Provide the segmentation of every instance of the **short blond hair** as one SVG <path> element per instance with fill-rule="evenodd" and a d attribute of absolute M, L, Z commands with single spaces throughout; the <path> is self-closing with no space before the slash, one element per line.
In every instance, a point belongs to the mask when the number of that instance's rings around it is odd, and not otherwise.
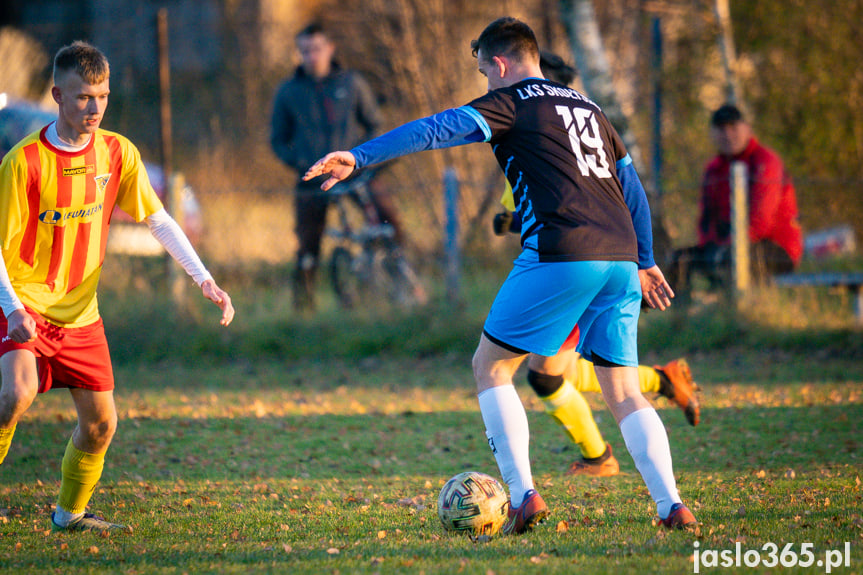
<path fill-rule="evenodd" d="M 110 67 L 107 59 L 99 49 L 83 41 L 76 41 L 71 44 L 60 49 L 55 56 L 54 60 L 53 77 L 55 85 L 63 75 L 69 72 L 75 72 L 86 82 L 94 85 L 99 84 L 108 79 L 110 75 Z"/>

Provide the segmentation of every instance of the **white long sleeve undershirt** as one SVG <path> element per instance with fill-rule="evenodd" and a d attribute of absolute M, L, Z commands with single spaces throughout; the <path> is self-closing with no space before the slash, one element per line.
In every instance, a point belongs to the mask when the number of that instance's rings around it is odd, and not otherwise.
<path fill-rule="evenodd" d="M 15 293 L 13 288 L 2 255 L 0 251 L 0 307 L 7 318 L 13 312 L 19 309 L 25 309 L 22 303 Z"/>
<path fill-rule="evenodd" d="M 207 270 L 185 234 L 177 222 L 163 208 L 145 219 L 151 233 L 174 259 L 181 265 L 186 272 L 199 286 L 205 281 L 213 278 Z"/>

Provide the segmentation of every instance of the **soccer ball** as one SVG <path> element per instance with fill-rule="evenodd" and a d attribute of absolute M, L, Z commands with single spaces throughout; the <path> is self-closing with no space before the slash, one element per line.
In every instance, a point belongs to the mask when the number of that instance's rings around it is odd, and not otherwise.
<path fill-rule="evenodd" d="M 477 471 L 467 471 L 458 474 L 447 481 L 440 492 L 438 500 L 438 515 L 445 530 L 480 535 L 494 535 L 501 529 L 507 517 L 508 509 L 508 498 L 502 486 L 495 478 Z"/>

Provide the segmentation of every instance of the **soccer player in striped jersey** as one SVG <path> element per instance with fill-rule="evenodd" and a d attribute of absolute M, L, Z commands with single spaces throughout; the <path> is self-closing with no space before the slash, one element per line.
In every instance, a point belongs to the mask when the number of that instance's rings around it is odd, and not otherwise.
<path fill-rule="evenodd" d="M 305 174 L 306 181 L 326 173 L 330 176 L 321 186 L 326 191 L 355 170 L 410 153 L 487 141 L 512 187 L 521 223 L 522 251 L 492 304 L 472 363 L 487 439 L 510 493 L 510 510 L 502 531 L 506 534 L 526 532 L 548 515 L 548 507 L 534 486 L 529 458 L 529 431 L 526 413 L 513 384 L 513 374 L 529 354 L 554 358 L 576 325 L 582 330 L 577 350 L 593 362 L 606 402 L 619 425 L 628 449 L 655 503 L 661 523 L 669 528 L 684 528 L 698 523 L 678 494 L 667 435 L 659 416 L 638 388 L 637 324 L 642 298 L 650 308 L 666 309 L 674 294 L 653 258 L 649 209 L 646 196 L 621 138 L 597 105 L 575 90 L 542 78 L 536 36 L 527 25 L 513 18 L 501 18 L 489 24 L 472 45 L 480 73 L 487 77 L 488 93 L 465 105 L 408 123 L 348 151 L 333 152 L 320 159 Z"/>
<path fill-rule="evenodd" d="M 110 67 L 106 57 L 96 48 L 81 41 L 59 49 L 54 60 L 52 95 L 58 106 L 58 120 L 26 137 L 7 153 L 0 165 L 0 350 L 0 465 L 6 458 L 17 424 L 38 394 L 54 388 L 69 388 L 78 416 L 77 426 L 66 446 L 58 502 L 50 518 L 53 531 L 115 530 L 127 528 L 85 512 L 102 472 L 106 453 L 118 424 L 113 395 L 114 379 L 104 327 L 98 310 L 96 290 L 102 268 L 111 215 L 116 205 L 138 221 L 145 220 L 152 233 L 201 288 L 203 295 L 221 308 L 221 325 L 229 325 L 235 313 L 229 296 L 214 281 L 177 223 L 167 214 L 151 185 L 137 148 L 124 136 L 99 128 L 108 103 Z"/>

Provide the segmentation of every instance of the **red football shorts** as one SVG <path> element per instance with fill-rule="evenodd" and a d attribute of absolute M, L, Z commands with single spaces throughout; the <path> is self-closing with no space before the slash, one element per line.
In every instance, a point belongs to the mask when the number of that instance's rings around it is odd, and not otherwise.
<path fill-rule="evenodd" d="M 580 333 L 578 325 L 576 325 L 564 343 L 561 347 L 561 351 L 575 349 L 579 341 Z"/>
<path fill-rule="evenodd" d="M 109 391 L 114 389 L 114 377 L 103 323 L 101 319 L 91 325 L 75 328 L 63 328 L 47 322 L 43 317 L 28 308 L 27 310 L 36 322 L 37 328 L 37 338 L 33 341 L 21 344 L 13 341 L 7 337 L 8 324 L 5 315 L 0 312 L 0 356 L 12 350 L 25 349 L 30 350 L 36 356 L 39 370 L 39 393 L 43 393 L 53 388 L 79 388 L 94 391 Z"/>

